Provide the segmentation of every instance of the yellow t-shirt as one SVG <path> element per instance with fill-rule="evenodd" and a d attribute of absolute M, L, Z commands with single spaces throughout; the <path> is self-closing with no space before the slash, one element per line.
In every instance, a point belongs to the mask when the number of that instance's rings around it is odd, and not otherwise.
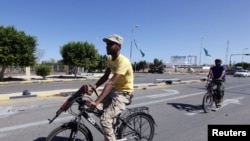
<path fill-rule="evenodd" d="M 117 82 L 114 84 L 114 88 L 118 91 L 128 92 L 132 92 L 134 91 L 133 86 L 134 78 L 133 73 L 133 69 L 131 64 L 129 60 L 124 56 L 120 54 L 117 58 L 116 60 L 112 61 L 112 57 L 109 57 L 107 61 L 107 65 L 111 70 L 112 73 L 120 74 L 121 75 Z"/>

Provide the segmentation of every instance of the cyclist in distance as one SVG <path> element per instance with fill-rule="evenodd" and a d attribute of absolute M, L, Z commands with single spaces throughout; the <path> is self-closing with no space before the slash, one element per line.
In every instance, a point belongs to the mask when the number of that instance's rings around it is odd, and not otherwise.
<path fill-rule="evenodd" d="M 224 84 L 226 80 L 226 67 L 222 65 L 222 63 L 221 59 L 215 59 L 215 66 L 211 67 L 209 73 L 210 78 L 212 78 L 214 80 L 221 80 L 223 81 L 218 81 L 216 82 L 217 88 L 218 92 L 217 90 L 218 95 L 217 96 L 218 104 L 219 108 L 221 106 L 224 94 L 224 85 L 226 84 Z"/>
<path fill-rule="evenodd" d="M 123 39 L 120 35 L 113 34 L 106 38 L 103 38 L 103 40 L 106 44 L 106 49 L 109 56 L 107 60 L 107 67 L 105 71 L 103 76 L 99 79 L 93 87 L 95 89 L 105 83 L 104 89 L 102 91 L 95 101 L 88 100 L 86 103 L 87 106 L 92 106 L 104 111 L 100 118 L 100 123 L 103 128 L 105 141 L 117 141 L 113 129 L 113 118 L 125 110 L 127 104 L 129 103 L 132 96 L 134 80 L 133 71 L 132 66 L 128 58 L 121 54 L 120 51 L 123 43 Z M 91 90 L 88 94 L 92 94 Z M 112 73 L 113 75 L 109 77 Z"/>

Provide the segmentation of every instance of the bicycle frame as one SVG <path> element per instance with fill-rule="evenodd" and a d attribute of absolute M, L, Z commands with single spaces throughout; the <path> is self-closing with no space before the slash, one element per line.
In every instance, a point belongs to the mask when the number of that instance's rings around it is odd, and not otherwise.
<path fill-rule="evenodd" d="M 95 129 L 96 129 L 102 134 L 104 134 L 103 130 L 99 124 L 97 124 L 97 123 L 91 116 L 90 117 L 88 113 L 84 112 L 85 113 L 81 113 L 81 114 L 91 125 L 95 127 Z"/>
<path fill-rule="evenodd" d="M 217 82 L 223 81 L 221 80 L 213 80 L 208 78 L 207 81 L 207 93 L 204 95 L 203 100 L 203 108 L 205 112 L 209 112 L 212 108 L 214 103 L 215 105 L 216 108 L 220 107 L 218 105 L 218 99 L 217 101 L 218 95 L 218 86 Z"/>
<path fill-rule="evenodd" d="M 102 134 L 104 134 L 103 130 L 100 125 L 101 124 L 97 124 L 97 122 L 86 112 L 98 114 L 100 115 L 101 113 L 101 111 L 95 111 L 95 109 L 91 109 L 91 108 L 86 109 L 84 106 L 80 111 L 82 112 L 77 116 L 81 117 L 82 116 L 93 126 Z M 130 115 L 132 113 L 137 112 L 141 112 L 148 113 L 148 108 L 149 107 L 138 107 L 136 108 L 128 109 L 128 113 L 125 113 L 125 115 Z M 118 115 L 119 116 L 113 117 L 119 121 L 120 121 L 122 122 L 117 125 L 116 126 L 116 127 L 122 124 L 124 124 L 138 135 L 140 136 L 140 134 L 136 131 L 128 124 L 126 122 L 123 118 Z M 127 140 L 125 137 L 123 140 Z M 152 120 L 154 121 L 153 117 Z M 145 112 L 146 110 L 147 112 Z"/>
<path fill-rule="evenodd" d="M 89 133 L 92 137 L 92 135 L 89 129 L 85 126 L 83 122 L 81 122 L 82 117 L 88 121 L 91 125 L 95 127 L 95 129 L 101 133 L 102 134 L 104 134 L 104 132 L 102 128 L 94 119 L 94 118 L 89 115 L 89 113 L 92 113 L 99 116 L 100 115 L 101 115 L 103 111 L 101 111 L 95 108 L 87 107 L 86 108 L 85 102 L 86 104 L 86 100 L 83 100 L 83 93 L 87 92 L 86 91 L 86 85 L 83 85 L 80 89 L 65 101 L 56 113 L 52 120 L 48 119 L 49 120 L 49 124 L 53 122 L 63 111 L 68 111 L 73 115 L 75 116 L 74 120 L 69 122 L 65 123 L 65 125 L 70 124 L 72 124 L 77 127 L 76 128 L 77 132 L 80 127 L 87 129 L 85 130 L 89 131 Z M 137 135 L 140 137 L 140 134 L 128 124 L 127 124 L 125 119 L 126 117 L 125 115 L 124 118 L 119 115 L 115 117 L 117 120 L 118 121 L 122 121 L 118 124 L 115 124 L 115 134 L 118 135 L 117 133 L 118 133 L 120 125 L 124 125 L 130 129 Z M 128 116 L 132 113 L 140 112 L 141 113 L 148 114 L 148 107 L 135 107 L 137 108 L 126 109 L 129 111 L 128 112 L 124 114 Z M 74 102 L 78 103 L 78 110 L 81 111 L 77 114 L 72 111 L 71 106 L 72 106 Z M 152 119 L 153 123 L 155 124 L 154 120 L 149 114 L 148 117 Z M 128 138 L 125 138 L 121 140 L 128 140 Z M 137 137 L 135 136 L 133 137 L 129 137 L 132 138 Z"/>

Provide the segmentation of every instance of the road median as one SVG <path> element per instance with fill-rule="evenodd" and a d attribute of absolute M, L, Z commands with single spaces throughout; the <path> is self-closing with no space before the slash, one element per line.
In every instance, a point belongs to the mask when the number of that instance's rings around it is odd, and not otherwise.
<path fill-rule="evenodd" d="M 59 90 L 45 91 L 32 92 L 28 92 L 27 96 L 26 94 L 25 96 L 24 93 L 19 93 L 1 94 L 0 97 L 0 101 L 7 100 L 15 99 L 20 98 L 38 97 L 42 97 L 59 96 L 66 96 L 71 94 L 77 91 L 77 89 L 63 89 Z M 144 83 L 136 84 L 134 85 L 134 89 L 137 90 L 143 89 L 143 90 L 147 89 L 156 88 L 169 87 L 173 85 L 189 84 L 202 82 L 202 80 L 190 80 L 186 81 L 176 81 L 169 84 L 169 83 L 162 82 L 148 83 Z M 102 92 L 103 87 L 99 87 L 97 90 L 100 92 L 101 90 Z M 47 81 L 50 82 L 52 81 Z"/>

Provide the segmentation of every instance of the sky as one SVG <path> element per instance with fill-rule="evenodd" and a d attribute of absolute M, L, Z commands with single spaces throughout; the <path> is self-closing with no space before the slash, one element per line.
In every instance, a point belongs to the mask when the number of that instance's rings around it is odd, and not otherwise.
<path fill-rule="evenodd" d="M 136 62 L 144 60 L 151 63 L 156 58 L 165 62 L 170 62 L 172 56 L 192 56 L 189 63 L 204 64 L 213 64 L 216 58 L 221 58 L 224 64 L 236 63 L 244 61 L 250 63 L 250 56 L 244 56 L 243 53 L 250 53 L 250 0 L 0 0 L 1 4 L 0 13 L 0 26 L 14 26 L 17 30 L 23 31 L 28 35 L 37 37 L 37 48 L 40 52 L 44 52 L 40 60 L 51 60 L 49 59 L 61 60 L 60 47 L 72 41 L 77 42 L 88 42 L 94 44 L 99 54 L 106 55 L 106 46 L 102 39 L 113 34 L 118 34 L 124 38 L 124 43 L 122 47 L 121 53 L 128 57 L 132 62 Z M 203 48 L 205 48 L 211 56 L 206 56 Z M 134 38 L 136 42 L 137 49 L 133 41 L 132 46 L 130 45 Z M 140 50 L 145 54 L 144 58 L 141 54 Z"/>

